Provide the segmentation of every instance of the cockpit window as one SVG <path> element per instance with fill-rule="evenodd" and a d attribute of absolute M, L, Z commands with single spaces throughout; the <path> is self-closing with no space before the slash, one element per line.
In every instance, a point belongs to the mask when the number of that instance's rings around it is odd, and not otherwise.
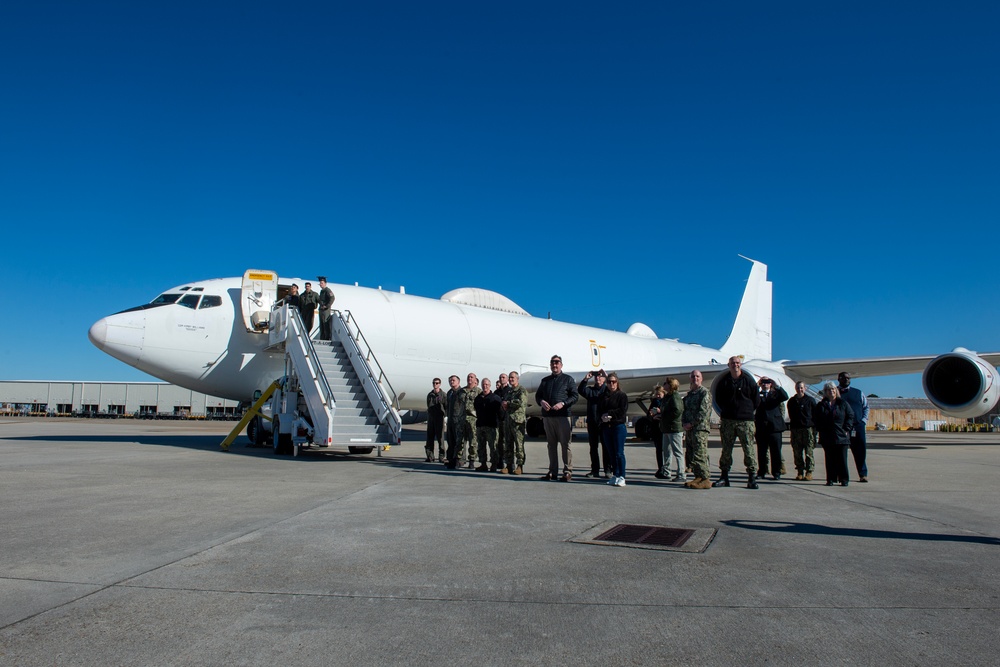
<path fill-rule="evenodd" d="M 180 293 L 165 293 L 158 296 L 149 303 L 127 309 L 115 314 L 145 310 L 164 306 L 177 303 L 182 296 Z M 197 305 L 198 294 L 192 294 L 190 295 L 185 295 L 185 298 L 194 297 L 194 304 L 188 303 L 181 304 L 194 309 Z"/>
<path fill-rule="evenodd" d="M 180 294 L 176 294 L 164 293 L 155 298 L 149 305 L 152 306 L 157 306 L 175 303 L 181 296 Z"/>
<path fill-rule="evenodd" d="M 205 295 L 202 299 L 199 308 L 201 309 L 222 306 L 222 297 L 215 295 Z"/>
<path fill-rule="evenodd" d="M 183 296 L 177 304 L 192 309 L 196 309 L 200 296 L 200 295 L 192 293 Z"/>

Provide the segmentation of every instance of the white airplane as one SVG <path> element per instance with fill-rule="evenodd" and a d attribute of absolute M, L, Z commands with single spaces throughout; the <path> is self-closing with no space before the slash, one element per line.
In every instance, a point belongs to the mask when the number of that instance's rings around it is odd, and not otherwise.
<path fill-rule="evenodd" d="M 511 300 L 495 292 L 474 288 L 460 288 L 435 299 L 349 285 L 332 285 L 337 310 L 351 313 L 395 391 L 399 410 L 424 410 L 431 378 L 456 375 L 464 379 L 469 371 L 490 378 L 515 369 L 531 394 L 548 371 L 548 359 L 557 352 L 564 359 L 564 371 L 579 380 L 596 368 L 616 371 L 633 404 L 649 396 L 651 387 L 671 374 L 683 380 L 696 367 L 714 387 L 730 356 L 743 356 L 743 370 L 753 377 L 770 376 L 792 395 L 796 380 L 812 384 L 836 377 L 841 370 L 858 377 L 922 372 L 925 395 L 944 413 L 961 418 L 985 414 L 1000 400 L 1000 387 L 995 366 L 1000 362 L 1000 353 L 978 354 L 961 348 L 939 356 L 860 358 L 814 361 L 773 360 L 771 352 L 771 284 L 766 277 L 767 265 L 750 259 L 753 264 L 733 328 L 727 341 L 718 349 L 659 338 L 645 324 L 635 323 L 625 333 L 532 317 Z M 267 334 L 271 309 L 288 293 L 292 282 L 302 285 L 306 280 L 280 278 L 272 272 L 250 270 L 242 278 L 223 278 L 186 283 L 165 291 L 150 302 L 103 318 L 90 327 L 89 338 L 95 346 L 119 360 L 173 384 L 215 396 L 246 402 L 286 372 L 284 352 L 273 347 Z"/>

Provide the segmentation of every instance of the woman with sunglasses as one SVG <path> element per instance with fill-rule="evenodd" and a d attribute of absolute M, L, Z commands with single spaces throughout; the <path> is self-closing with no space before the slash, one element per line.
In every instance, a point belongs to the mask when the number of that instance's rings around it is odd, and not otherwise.
<path fill-rule="evenodd" d="M 610 373 L 607 380 L 608 391 L 604 393 L 600 400 L 598 408 L 602 427 L 602 438 L 605 443 L 606 450 L 615 453 L 613 465 L 613 475 L 607 484 L 622 487 L 626 486 L 625 477 L 625 471 L 626 461 L 624 451 L 626 432 L 626 423 L 628 404 L 628 397 L 619 387 L 619 377 L 614 373 Z"/>

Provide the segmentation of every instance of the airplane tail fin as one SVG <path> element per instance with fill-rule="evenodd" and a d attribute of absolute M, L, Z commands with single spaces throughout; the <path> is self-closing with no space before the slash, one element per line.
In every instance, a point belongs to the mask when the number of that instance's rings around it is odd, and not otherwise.
<path fill-rule="evenodd" d="M 767 265 L 745 257 L 753 264 L 731 334 L 724 345 L 720 348 L 726 358 L 741 355 L 747 360 L 753 359 L 770 361 L 772 357 L 772 283 L 767 280 Z"/>

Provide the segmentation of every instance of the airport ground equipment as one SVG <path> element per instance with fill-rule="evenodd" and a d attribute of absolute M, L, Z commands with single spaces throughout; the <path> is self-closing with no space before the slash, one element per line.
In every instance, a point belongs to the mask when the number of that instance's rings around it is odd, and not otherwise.
<path fill-rule="evenodd" d="M 271 349 L 285 351 L 285 373 L 261 414 L 271 416 L 270 429 L 263 420 L 257 423 L 263 432 L 270 431 L 275 453 L 298 455 L 300 448 L 309 446 L 347 448 L 351 453 L 366 454 L 400 442 L 402 424 L 393 390 L 358 325 L 348 312 L 333 311 L 333 341 L 311 340 L 297 309 L 277 302 L 272 309 L 267 329 Z"/>
<path fill-rule="evenodd" d="M 246 412 L 243 417 L 221 444 L 221 447 L 224 451 L 228 451 L 230 446 L 241 431 L 248 426 L 251 421 L 262 417 L 261 410 L 271 397 L 274 392 L 280 385 L 279 381 L 275 381 L 258 397 L 252 405 Z M 269 419 L 267 416 L 262 418 Z"/>

